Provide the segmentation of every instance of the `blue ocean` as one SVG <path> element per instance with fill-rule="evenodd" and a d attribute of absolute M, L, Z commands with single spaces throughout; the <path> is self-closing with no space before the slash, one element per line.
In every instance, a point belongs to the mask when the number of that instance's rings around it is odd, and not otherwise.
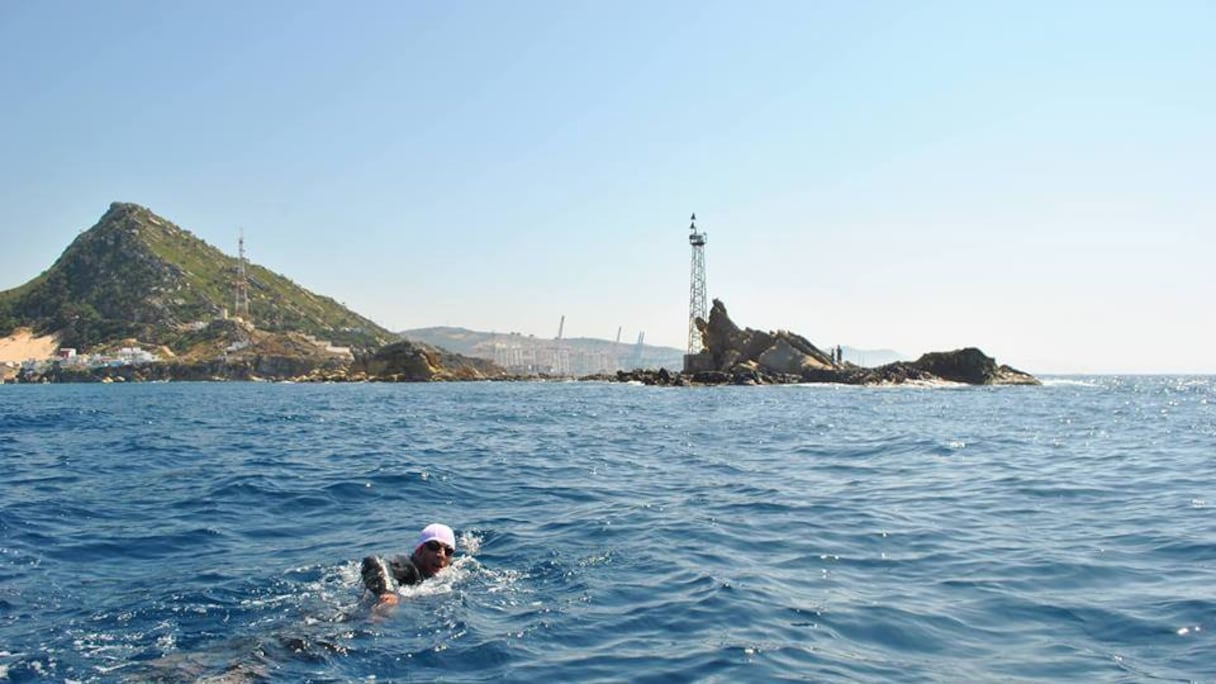
<path fill-rule="evenodd" d="M 856 387 L 825 385 L 676 388 L 600 383 L 308 384 L 208 383 L 0 386 L 0 681 L 130 682 L 401 681 L 1208 681 L 1216 676 L 1216 377 L 1049 377 L 1042 387 Z M 459 550 L 453 567 L 433 580 L 405 589 L 394 610 L 374 610 L 358 579 L 363 555 L 405 553 L 421 527 L 435 520 L 456 528 Z"/>

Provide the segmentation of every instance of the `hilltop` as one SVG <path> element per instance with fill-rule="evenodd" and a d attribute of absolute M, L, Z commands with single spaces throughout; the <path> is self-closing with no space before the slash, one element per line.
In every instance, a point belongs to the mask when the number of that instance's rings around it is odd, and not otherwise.
<path fill-rule="evenodd" d="M 0 293 L 0 332 L 12 346 L 26 339 L 53 340 L 55 347 L 70 348 L 81 355 L 30 374 L 46 380 L 235 379 L 317 377 L 342 380 L 354 362 L 362 368 L 397 337 L 382 327 L 325 296 L 319 295 L 264 267 L 228 255 L 184 229 L 137 204 L 115 202 L 92 227 L 78 235 L 49 269 L 23 285 Z M 395 352 L 421 355 L 430 362 L 405 366 L 419 375 L 394 370 L 393 379 L 471 378 L 499 372 L 490 364 L 480 363 L 422 345 Z M 245 274 L 248 315 L 231 316 L 241 266 Z M 361 372 L 360 378 L 377 379 L 374 373 Z"/>
<path fill-rule="evenodd" d="M 89 351 L 132 338 L 146 345 L 165 346 L 176 354 L 189 353 L 195 345 L 211 336 L 205 333 L 212 322 L 223 319 L 233 301 L 238 261 L 171 222 L 138 205 L 115 202 L 93 226 L 79 235 L 48 270 L 23 285 L 0 293 L 0 333 L 26 326 L 41 334 L 55 333 L 63 345 Z M 377 347 L 394 339 L 390 332 L 330 299 L 311 292 L 269 269 L 250 263 L 246 265 L 250 318 L 263 333 L 290 332 L 307 334 L 339 346 L 362 348 Z"/>

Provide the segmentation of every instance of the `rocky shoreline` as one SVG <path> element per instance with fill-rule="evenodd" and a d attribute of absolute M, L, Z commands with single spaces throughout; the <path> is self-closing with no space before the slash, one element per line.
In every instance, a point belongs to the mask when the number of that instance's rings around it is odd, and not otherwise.
<path fill-rule="evenodd" d="M 605 379 L 668 386 L 733 384 L 743 385 L 807 383 L 834 383 L 854 385 L 885 385 L 911 383 L 958 383 L 974 385 L 1037 385 L 1042 383 L 1029 374 L 999 363 L 976 348 L 969 347 L 947 352 L 930 352 L 911 362 L 896 362 L 873 368 L 859 366 L 843 361 L 840 354 L 820 349 L 803 336 L 784 330 L 766 332 L 737 326 L 730 318 L 722 301 L 715 299 L 707 320 L 697 319 L 695 323 L 700 332 L 703 351 L 686 357 L 684 373 L 672 373 L 667 370 L 622 372 Z"/>
<path fill-rule="evenodd" d="M 624 371 L 611 375 L 582 378 L 616 382 L 632 382 L 655 386 L 807 384 L 830 383 L 853 385 L 952 384 L 985 385 L 1040 385 L 1040 381 L 1027 373 L 1002 365 L 976 348 L 966 348 L 950 352 L 933 352 L 911 362 L 897 362 L 873 368 L 844 364 L 837 368 L 806 371 L 801 374 L 776 373 L 758 369 L 740 369 L 732 371 L 709 370 L 690 373 L 670 372 L 665 369 Z"/>
<path fill-rule="evenodd" d="M 974 385 L 1040 385 L 1035 377 L 1001 364 L 974 348 L 927 354 L 912 362 L 898 362 L 874 368 L 843 364 L 838 368 L 809 370 L 800 374 L 778 373 L 758 368 L 743 368 L 730 371 L 708 370 L 688 373 L 663 369 L 642 369 L 574 378 L 538 375 L 515 375 L 462 366 L 454 372 L 428 363 L 427 356 L 407 343 L 379 358 L 346 363 L 333 362 L 317 366 L 292 358 L 264 357 L 236 360 L 189 363 L 163 362 L 84 369 L 53 365 L 44 372 L 15 379 L 22 383 L 105 383 L 187 381 L 261 381 L 310 383 L 499 381 L 515 382 L 578 381 L 637 383 L 652 386 L 759 385 L 815 383 L 834 383 L 850 385 L 879 385 L 960 383 Z"/>
<path fill-rule="evenodd" d="M 801 383 L 834 383 L 852 385 L 897 385 L 905 383 L 991 385 L 1040 385 L 1032 375 L 1001 364 L 974 347 L 925 354 L 915 361 L 902 361 L 871 368 L 844 362 L 838 353 L 824 352 L 802 336 L 786 331 L 766 332 L 735 326 L 721 301 L 715 300 L 708 321 L 696 320 L 705 350 L 686 358 L 684 371 L 642 369 L 574 378 L 511 375 L 489 360 L 468 357 L 418 342 L 400 340 L 372 351 L 348 356 L 317 353 L 308 345 L 271 344 L 267 339 L 239 354 L 227 354 L 203 361 L 166 360 L 146 363 L 87 367 L 55 363 L 42 370 L 18 375 L 16 382 L 76 382 L 233 381 L 348 382 L 535 381 L 570 380 L 637 383 L 660 386 L 797 384 Z"/>

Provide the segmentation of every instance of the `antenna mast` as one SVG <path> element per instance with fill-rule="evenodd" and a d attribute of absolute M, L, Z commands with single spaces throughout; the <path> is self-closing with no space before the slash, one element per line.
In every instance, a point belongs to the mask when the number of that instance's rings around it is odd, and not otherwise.
<path fill-rule="evenodd" d="M 246 268 L 246 261 L 244 248 L 243 229 L 241 229 L 238 244 L 238 261 L 235 288 L 234 314 L 247 322 L 250 320 L 248 295 L 248 284 Z"/>
<path fill-rule="evenodd" d="M 706 295 L 706 281 L 704 257 L 704 249 L 707 239 L 707 234 L 698 232 L 695 223 L 696 217 L 694 212 L 691 217 L 689 242 L 692 247 L 690 296 L 689 307 L 688 332 L 688 346 L 687 351 L 688 355 L 696 354 L 702 351 L 702 338 L 695 322 L 698 317 L 705 320 L 708 314 Z"/>

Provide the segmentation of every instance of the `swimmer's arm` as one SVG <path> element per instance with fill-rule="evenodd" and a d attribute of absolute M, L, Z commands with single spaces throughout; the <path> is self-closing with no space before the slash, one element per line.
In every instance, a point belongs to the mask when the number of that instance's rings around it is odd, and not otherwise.
<path fill-rule="evenodd" d="M 378 597 L 378 605 L 396 605 L 398 600 L 392 576 L 383 560 L 375 556 L 368 556 L 363 559 L 361 567 L 361 574 L 365 587 Z"/>

